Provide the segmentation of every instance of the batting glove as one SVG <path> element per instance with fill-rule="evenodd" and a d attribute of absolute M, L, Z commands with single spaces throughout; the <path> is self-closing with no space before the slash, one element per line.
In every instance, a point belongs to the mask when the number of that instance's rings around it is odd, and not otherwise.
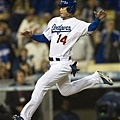
<path fill-rule="evenodd" d="M 77 62 L 76 61 L 71 65 L 70 66 L 72 70 L 71 75 L 72 73 L 75 78 L 75 74 L 80 70 L 76 68 L 78 67 L 76 66 Z"/>

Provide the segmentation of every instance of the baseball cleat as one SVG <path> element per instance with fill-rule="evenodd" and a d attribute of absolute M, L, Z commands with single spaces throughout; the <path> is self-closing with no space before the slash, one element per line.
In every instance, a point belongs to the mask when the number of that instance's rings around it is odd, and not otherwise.
<path fill-rule="evenodd" d="M 25 120 L 20 116 L 14 115 L 12 118 L 12 120 Z"/>
<path fill-rule="evenodd" d="M 99 75 L 102 79 L 105 85 L 106 84 L 113 85 L 113 83 L 112 79 L 108 78 L 110 77 L 105 75 L 100 71 L 97 71 Z"/>

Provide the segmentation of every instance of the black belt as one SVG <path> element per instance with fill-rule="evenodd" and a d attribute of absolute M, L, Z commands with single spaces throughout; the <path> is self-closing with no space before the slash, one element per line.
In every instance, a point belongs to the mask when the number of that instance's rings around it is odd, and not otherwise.
<path fill-rule="evenodd" d="M 54 59 L 53 57 L 49 57 L 49 61 L 60 61 L 60 58 L 56 58 Z M 71 56 L 67 59 L 70 60 L 71 60 Z"/>

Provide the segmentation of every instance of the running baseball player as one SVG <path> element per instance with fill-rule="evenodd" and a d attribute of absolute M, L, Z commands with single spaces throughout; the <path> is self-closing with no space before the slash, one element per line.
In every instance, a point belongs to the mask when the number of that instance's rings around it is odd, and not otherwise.
<path fill-rule="evenodd" d="M 72 47 L 78 39 L 80 37 L 84 35 L 91 34 L 97 28 L 99 24 L 101 19 L 103 19 L 106 15 L 105 11 L 103 10 L 98 11 L 100 12 L 95 13 L 95 20 L 91 23 L 87 23 L 83 21 L 79 20 L 74 17 L 74 14 L 76 10 L 77 5 L 75 0 L 61 0 L 59 5 L 60 7 L 60 17 L 56 17 L 50 20 L 48 24 L 47 29 L 42 33 L 44 34 L 33 34 L 32 31 L 28 30 L 20 33 L 26 37 L 30 38 L 39 42 L 46 42 L 51 41 L 50 48 L 49 60 L 50 62 L 50 68 L 37 82 L 34 90 L 31 97 L 31 100 L 25 105 L 20 114 L 20 116 L 15 115 L 13 116 L 13 120 L 30 120 L 32 116 L 42 101 L 44 97 L 47 92 L 51 87 L 52 86 L 56 84 L 57 87 L 60 92 L 63 96 L 69 96 L 73 94 L 77 93 L 85 89 L 91 88 L 92 87 L 97 84 L 106 84 L 113 85 L 113 81 L 108 77 L 103 74 L 102 72 L 98 71 L 97 71 L 91 75 L 85 77 L 72 82 L 70 76 L 71 72 L 75 77 L 75 75 L 78 70 L 76 67 L 77 62 L 73 63 L 72 63 L 70 51 L 71 51 Z M 39 52 L 38 50 L 38 54 L 39 56 Z"/>

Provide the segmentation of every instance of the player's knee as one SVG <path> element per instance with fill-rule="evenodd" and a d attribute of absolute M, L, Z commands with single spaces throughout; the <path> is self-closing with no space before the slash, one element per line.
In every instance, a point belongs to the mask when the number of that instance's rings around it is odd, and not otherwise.
<path fill-rule="evenodd" d="M 67 92 L 65 91 L 60 91 L 61 95 L 66 97 L 69 96 L 71 95 Z"/>

